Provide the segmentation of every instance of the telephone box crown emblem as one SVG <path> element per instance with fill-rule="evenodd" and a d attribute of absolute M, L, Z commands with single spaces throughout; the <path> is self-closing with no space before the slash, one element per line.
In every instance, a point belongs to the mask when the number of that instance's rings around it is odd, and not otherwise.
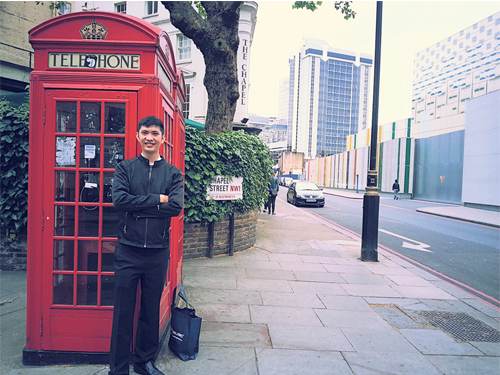
<path fill-rule="evenodd" d="M 81 27 L 80 31 L 82 38 L 82 39 L 95 40 L 103 40 L 106 38 L 108 31 L 106 27 L 102 24 L 101 23 L 97 23 L 95 19 L 94 18 L 93 22 L 85 24 L 85 25 Z"/>

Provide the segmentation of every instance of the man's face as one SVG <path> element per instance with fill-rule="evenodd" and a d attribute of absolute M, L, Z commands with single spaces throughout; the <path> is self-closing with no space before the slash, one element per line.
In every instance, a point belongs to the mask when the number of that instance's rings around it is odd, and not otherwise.
<path fill-rule="evenodd" d="M 139 130 L 136 136 L 137 139 L 141 145 L 143 152 L 148 153 L 155 153 L 159 152 L 160 146 L 164 143 L 165 139 L 163 134 L 161 132 L 160 128 L 156 126 L 152 126 L 148 127 L 142 126 Z"/>

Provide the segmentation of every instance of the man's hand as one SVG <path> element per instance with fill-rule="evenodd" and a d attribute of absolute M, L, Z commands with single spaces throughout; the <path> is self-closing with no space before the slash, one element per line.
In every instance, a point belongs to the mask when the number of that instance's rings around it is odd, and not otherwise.
<path fill-rule="evenodd" d="M 167 195 L 160 194 L 160 203 L 168 203 L 169 199 Z"/>

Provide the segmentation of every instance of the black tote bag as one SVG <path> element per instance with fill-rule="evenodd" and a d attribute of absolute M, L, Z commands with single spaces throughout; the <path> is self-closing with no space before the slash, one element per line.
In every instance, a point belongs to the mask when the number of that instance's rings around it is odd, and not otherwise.
<path fill-rule="evenodd" d="M 177 286 L 174 290 L 171 308 L 170 339 L 168 343 L 169 347 L 181 360 L 186 361 L 195 359 L 199 350 L 199 340 L 202 318 L 196 316 L 195 310 L 192 305 L 188 302 L 184 288 L 181 286 Z M 177 291 L 179 297 L 185 301 L 186 306 L 183 308 L 178 307 L 176 303 Z"/>

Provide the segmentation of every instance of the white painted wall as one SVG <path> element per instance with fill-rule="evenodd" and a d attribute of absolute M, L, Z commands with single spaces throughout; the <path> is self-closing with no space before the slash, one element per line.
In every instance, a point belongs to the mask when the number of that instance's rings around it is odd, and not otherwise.
<path fill-rule="evenodd" d="M 467 105 L 464 147 L 464 159 L 462 199 L 464 205 L 468 203 L 486 205 L 500 206 L 500 91 L 496 91 L 468 101 Z"/>

